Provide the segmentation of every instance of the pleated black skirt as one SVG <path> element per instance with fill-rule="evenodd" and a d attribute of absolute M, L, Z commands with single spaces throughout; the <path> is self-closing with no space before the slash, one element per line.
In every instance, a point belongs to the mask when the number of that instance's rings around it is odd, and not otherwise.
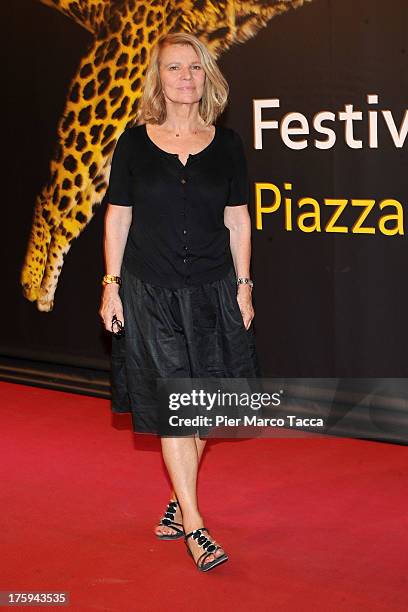
<path fill-rule="evenodd" d="M 237 300 L 236 276 L 233 267 L 225 278 L 200 285 L 174 289 L 151 285 L 134 276 L 122 265 L 122 283 L 119 293 L 123 304 L 125 325 L 125 337 L 112 336 L 111 368 L 112 412 L 117 413 L 131 413 L 134 432 L 160 434 L 160 403 L 157 393 L 157 378 L 259 378 L 261 374 L 256 348 L 253 322 L 246 331 Z"/>

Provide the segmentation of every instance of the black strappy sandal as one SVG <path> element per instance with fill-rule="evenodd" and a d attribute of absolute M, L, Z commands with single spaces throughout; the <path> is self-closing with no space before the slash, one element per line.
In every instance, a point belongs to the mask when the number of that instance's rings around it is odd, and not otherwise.
<path fill-rule="evenodd" d="M 209 534 L 208 528 L 202 527 L 185 535 L 184 540 L 189 554 L 193 559 L 199 571 L 207 571 L 228 560 L 228 555 L 225 553 L 217 557 L 215 557 L 213 561 L 205 563 L 206 558 L 222 547 L 215 544 L 201 532 L 205 531 Z M 190 536 L 205 550 L 198 558 L 196 562 L 190 549 L 187 542 L 187 541 Z"/>
<path fill-rule="evenodd" d="M 158 539 L 165 540 L 176 540 L 182 538 L 185 534 L 184 529 L 182 524 L 174 522 L 174 518 L 177 507 L 179 506 L 178 501 L 170 501 L 167 507 L 166 511 L 164 515 L 160 521 L 159 525 L 163 525 L 174 529 L 177 533 L 167 534 L 155 534 Z"/>

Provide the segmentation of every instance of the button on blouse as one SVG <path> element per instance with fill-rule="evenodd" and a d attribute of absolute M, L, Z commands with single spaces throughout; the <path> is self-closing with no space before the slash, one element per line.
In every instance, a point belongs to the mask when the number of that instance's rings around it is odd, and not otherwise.
<path fill-rule="evenodd" d="M 229 244 L 229 230 L 224 224 L 224 206 L 238 206 L 247 204 L 249 199 L 249 188 L 246 159 L 241 138 L 233 129 L 216 125 L 214 137 L 210 144 L 197 154 L 190 154 L 184 166 L 177 154 L 164 151 L 151 140 L 144 124 L 125 130 L 120 137 L 113 154 L 107 198 L 108 203 L 121 206 L 133 206 L 132 219 L 122 263 L 129 272 L 146 282 L 159 286 L 177 288 L 200 284 L 224 278 L 234 265 Z"/>

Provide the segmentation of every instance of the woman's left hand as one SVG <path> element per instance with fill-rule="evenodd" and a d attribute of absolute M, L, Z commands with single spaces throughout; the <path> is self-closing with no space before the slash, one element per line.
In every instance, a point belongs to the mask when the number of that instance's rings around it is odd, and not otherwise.
<path fill-rule="evenodd" d="M 248 330 L 254 317 L 254 311 L 252 303 L 252 289 L 249 285 L 243 284 L 238 287 L 237 299 L 242 316 L 245 328 Z"/>

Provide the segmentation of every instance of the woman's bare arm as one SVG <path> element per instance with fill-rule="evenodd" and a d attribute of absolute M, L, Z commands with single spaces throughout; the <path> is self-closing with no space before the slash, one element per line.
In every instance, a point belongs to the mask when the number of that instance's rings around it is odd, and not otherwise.
<path fill-rule="evenodd" d="M 248 210 L 247 205 L 230 207 L 226 206 L 224 210 L 224 223 L 230 232 L 230 247 L 236 273 L 237 277 L 250 277 L 251 241 L 251 222 Z M 254 316 L 254 312 L 252 304 L 252 288 L 247 284 L 240 284 L 238 287 L 237 300 L 242 314 L 245 327 L 248 329 Z"/>
<path fill-rule="evenodd" d="M 105 216 L 104 247 L 105 267 L 106 274 L 120 276 L 121 267 L 129 230 L 132 220 L 132 206 L 116 206 L 112 204 L 108 204 Z"/>
<path fill-rule="evenodd" d="M 132 222 L 132 207 L 116 206 L 109 203 L 105 214 L 104 245 L 105 273 L 113 275 L 120 276 L 122 263 L 124 252 L 128 237 L 129 229 Z M 117 317 L 124 325 L 123 307 L 119 294 L 119 285 L 115 283 L 111 283 L 106 285 L 103 290 L 101 304 L 99 312 L 106 330 L 111 331 L 112 318 L 115 313 Z"/>
<path fill-rule="evenodd" d="M 251 250 L 251 222 L 248 210 L 247 205 L 230 207 L 226 206 L 224 210 L 224 223 L 230 232 L 230 246 L 237 277 L 249 277 Z"/>

